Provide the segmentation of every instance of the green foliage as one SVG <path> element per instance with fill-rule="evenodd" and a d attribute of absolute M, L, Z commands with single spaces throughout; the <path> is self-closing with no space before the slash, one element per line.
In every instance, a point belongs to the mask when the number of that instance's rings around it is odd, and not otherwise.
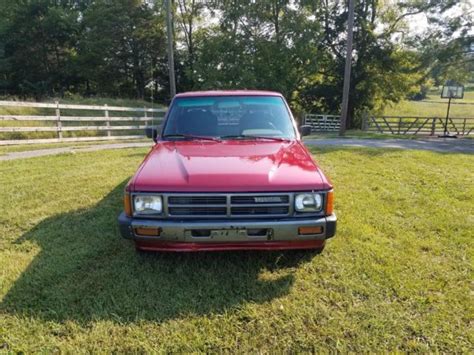
<path fill-rule="evenodd" d="M 81 2 L 61 1 L 54 2 L 43 0 L 20 2 L 9 0 L 9 6 L 3 9 L 0 21 L 0 37 L 3 49 L 0 71 L 2 79 L 2 89 L 10 95 L 33 96 L 37 99 L 47 96 L 62 96 L 69 93 L 80 93 L 87 96 L 99 94 L 117 97 L 126 97 L 143 99 L 148 91 L 148 97 L 152 92 L 158 96 L 158 88 L 164 84 L 164 64 L 165 59 L 163 25 L 163 21 L 160 9 L 140 0 L 133 0 Z"/>
<path fill-rule="evenodd" d="M 160 68 L 163 64 L 165 56 L 164 50 L 165 46 L 161 13 L 155 13 L 153 9 L 140 1 L 122 1 L 112 2 L 104 0 L 96 1 L 84 11 L 82 23 L 83 29 L 83 37 L 78 46 L 78 67 L 88 70 L 83 74 L 86 79 L 85 95 L 101 93 L 116 97 L 135 97 L 141 99 L 145 98 L 145 91 L 148 84 L 154 85 L 154 81 L 163 77 L 163 72 Z"/>
<path fill-rule="evenodd" d="M 0 42 L 3 46 L 3 58 L 1 62 L 0 73 L 4 73 L 2 85 L 4 90 L 10 93 L 25 96 L 33 96 L 38 99 L 44 96 L 62 92 L 70 86 L 73 80 L 71 76 L 71 60 L 75 56 L 74 45 L 78 36 L 77 11 L 72 7 L 57 5 L 51 5 L 51 1 L 43 1 L 21 2 L 10 1 L 9 5 L 1 10 Z"/>
<path fill-rule="evenodd" d="M 222 1 L 174 0 L 176 77 L 178 90 L 254 88 L 281 91 L 297 113 L 308 110 L 339 114 L 346 52 L 347 0 L 316 1 L 312 0 Z M 124 97 L 167 102 L 169 89 L 166 48 L 164 5 L 162 0 L 24 1 L 4 0 L 5 4 L 0 10 L 0 89 L 4 95 L 33 96 L 37 99 L 47 96 L 66 96 L 70 95 Z M 472 40 L 469 31 L 473 25 L 468 3 L 451 0 L 410 0 L 401 2 L 362 0 L 356 2 L 353 57 L 349 105 L 349 126 L 358 127 L 360 114 L 366 111 L 381 111 L 386 106 L 407 98 L 423 99 L 430 84 L 438 85 L 449 79 L 464 82 L 472 80 L 473 57 L 466 56 L 465 48 Z M 426 17 L 429 26 L 425 31 L 410 33 L 409 22 L 421 14 Z"/>
<path fill-rule="evenodd" d="M 220 9 L 221 15 L 219 26 L 202 30 L 197 33 L 197 38 L 199 53 L 196 65 L 196 88 L 245 88 L 270 89 L 282 92 L 285 96 L 290 97 L 297 89 L 311 68 L 318 68 L 318 52 L 314 47 L 318 39 L 313 36 L 319 26 L 306 20 L 306 14 L 287 6 L 285 1 L 272 1 L 268 2 L 243 2 L 238 6 L 231 7 L 222 5 Z"/>
<path fill-rule="evenodd" d="M 220 13 L 218 26 L 201 28 L 195 32 L 195 51 L 197 59 L 193 73 L 194 88 L 268 88 L 280 91 L 290 98 L 292 107 L 297 111 L 320 111 L 338 114 L 341 98 L 345 58 L 345 37 L 347 13 L 344 1 L 321 2 L 297 1 L 288 7 L 288 1 L 273 0 L 265 2 L 252 2 L 238 1 L 217 6 Z M 434 69 L 425 70 L 446 63 L 448 58 L 442 54 L 449 52 L 442 43 L 448 42 L 450 50 L 459 40 L 449 41 L 454 31 L 469 29 L 470 21 L 453 22 L 449 16 L 436 22 L 436 38 L 429 32 L 414 37 L 407 32 L 407 22 L 413 14 L 426 13 L 432 23 L 437 15 L 441 17 L 456 4 L 452 1 L 388 3 L 373 1 L 359 1 L 356 7 L 353 62 L 349 106 L 350 115 L 349 126 L 360 126 L 358 119 L 363 111 L 380 111 L 388 104 L 397 102 L 407 97 L 423 99 L 431 83 L 429 79 Z M 427 42 L 440 44 L 430 51 L 417 45 L 421 37 Z M 449 59 L 453 63 L 458 63 L 463 57 L 458 55 Z"/>
<path fill-rule="evenodd" d="M 416 49 L 420 56 L 418 70 L 434 80 L 434 85 L 439 86 L 450 80 L 461 83 L 465 83 L 472 79 L 474 72 L 474 56 L 468 54 L 468 48 L 474 41 L 472 34 L 472 29 L 474 26 L 474 17 L 472 17 L 473 4 L 469 2 L 450 0 L 441 0 L 425 4 L 417 7 L 418 11 L 422 10 L 426 16 L 429 25 L 429 29 L 423 36 L 419 35 L 408 37 L 407 44 Z M 448 17 L 450 11 L 456 12 L 456 16 Z"/>

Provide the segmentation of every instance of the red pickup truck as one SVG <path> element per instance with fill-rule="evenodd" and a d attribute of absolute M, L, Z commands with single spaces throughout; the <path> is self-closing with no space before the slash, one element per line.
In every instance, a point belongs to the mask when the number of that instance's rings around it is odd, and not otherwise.
<path fill-rule="evenodd" d="M 298 129 L 288 105 L 280 92 L 246 91 L 215 91 L 182 93 L 175 96 L 167 113 L 162 127 L 148 128 L 146 134 L 156 142 L 126 187 L 124 198 L 124 211 L 119 217 L 120 231 L 123 237 L 133 239 L 138 250 L 167 251 L 196 251 L 254 249 L 324 249 L 326 239 L 334 236 L 336 229 L 336 217 L 333 211 L 333 187 L 315 162 L 299 137 L 310 133 L 310 127 L 303 126 Z"/>

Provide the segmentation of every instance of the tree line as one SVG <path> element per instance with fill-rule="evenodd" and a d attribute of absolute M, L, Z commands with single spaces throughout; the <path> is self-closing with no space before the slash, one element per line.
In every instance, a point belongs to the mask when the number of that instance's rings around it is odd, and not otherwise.
<path fill-rule="evenodd" d="M 282 92 L 296 111 L 314 111 L 337 113 L 340 108 L 344 67 L 347 13 L 347 0 L 224 0 L 220 1 L 174 0 L 172 4 L 175 36 L 175 64 L 178 92 L 190 90 L 246 88 L 251 89 L 269 89 Z M 166 45 L 166 15 L 163 0 L 3 0 L 0 10 L 0 95 L 40 99 L 71 95 L 137 98 L 166 103 L 169 99 L 169 87 Z M 465 55 L 473 22 L 469 1 L 457 0 L 410 0 L 395 2 L 376 0 L 355 0 L 354 47 L 349 105 L 350 125 L 356 125 L 359 112 L 381 109 L 386 104 L 408 97 L 422 97 L 428 86 L 448 80 L 467 81 L 472 73 L 472 57 Z M 421 13 L 427 17 L 427 26 L 416 32 L 410 24 Z"/>

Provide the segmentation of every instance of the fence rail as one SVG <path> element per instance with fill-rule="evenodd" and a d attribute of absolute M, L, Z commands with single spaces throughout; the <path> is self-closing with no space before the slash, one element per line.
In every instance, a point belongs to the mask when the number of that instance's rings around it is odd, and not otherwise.
<path fill-rule="evenodd" d="M 433 135 L 442 134 L 445 129 L 446 119 L 439 117 L 409 116 L 381 116 L 377 117 L 373 116 L 366 116 L 363 120 L 363 125 L 362 129 L 365 131 L 372 132 L 405 135 Z M 454 117 L 448 119 L 447 131 L 460 135 L 470 135 L 474 130 L 474 117 L 459 118 Z"/>
<path fill-rule="evenodd" d="M 119 140 L 143 138 L 143 134 L 136 131 L 145 129 L 151 122 L 156 123 L 162 121 L 166 108 L 144 108 L 101 105 L 84 105 L 53 103 L 41 103 L 10 101 L 0 101 L 0 112 L 22 108 L 39 109 L 43 115 L 39 114 L 0 114 L 0 145 L 43 143 L 112 140 Z M 55 138 L 50 136 L 35 138 L 28 135 L 37 133 L 49 135 L 54 132 Z M 90 111 L 100 112 L 101 116 L 90 115 Z M 68 134 L 66 138 L 62 133 Z"/>

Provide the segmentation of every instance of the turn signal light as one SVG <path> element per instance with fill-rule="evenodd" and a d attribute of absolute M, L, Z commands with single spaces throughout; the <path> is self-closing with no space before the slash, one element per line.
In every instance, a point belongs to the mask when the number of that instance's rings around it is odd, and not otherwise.
<path fill-rule="evenodd" d="M 129 217 L 132 217 L 132 213 L 131 202 L 130 194 L 126 191 L 124 194 L 124 210 L 125 214 Z"/>
<path fill-rule="evenodd" d="M 333 214 L 334 210 L 334 191 L 332 190 L 327 193 L 326 202 L 326 215 L 330 215 Z"/>
<path fill-rule="evenodd" d="M 134 228 L 135 234 L 141 236 L 160 236 L 160 232 L 161 232 L 160 228 L 152 227 L 136 227 L 138 228 Z"/>
<path fill-rule="evenodd" d="M 317 234 L 321 234 L 323 231 L 323 227 L 321 226 L 311 226 L 307 227 L 299 227 L 298 230 L 299 235 L 306 235 Z"/>

